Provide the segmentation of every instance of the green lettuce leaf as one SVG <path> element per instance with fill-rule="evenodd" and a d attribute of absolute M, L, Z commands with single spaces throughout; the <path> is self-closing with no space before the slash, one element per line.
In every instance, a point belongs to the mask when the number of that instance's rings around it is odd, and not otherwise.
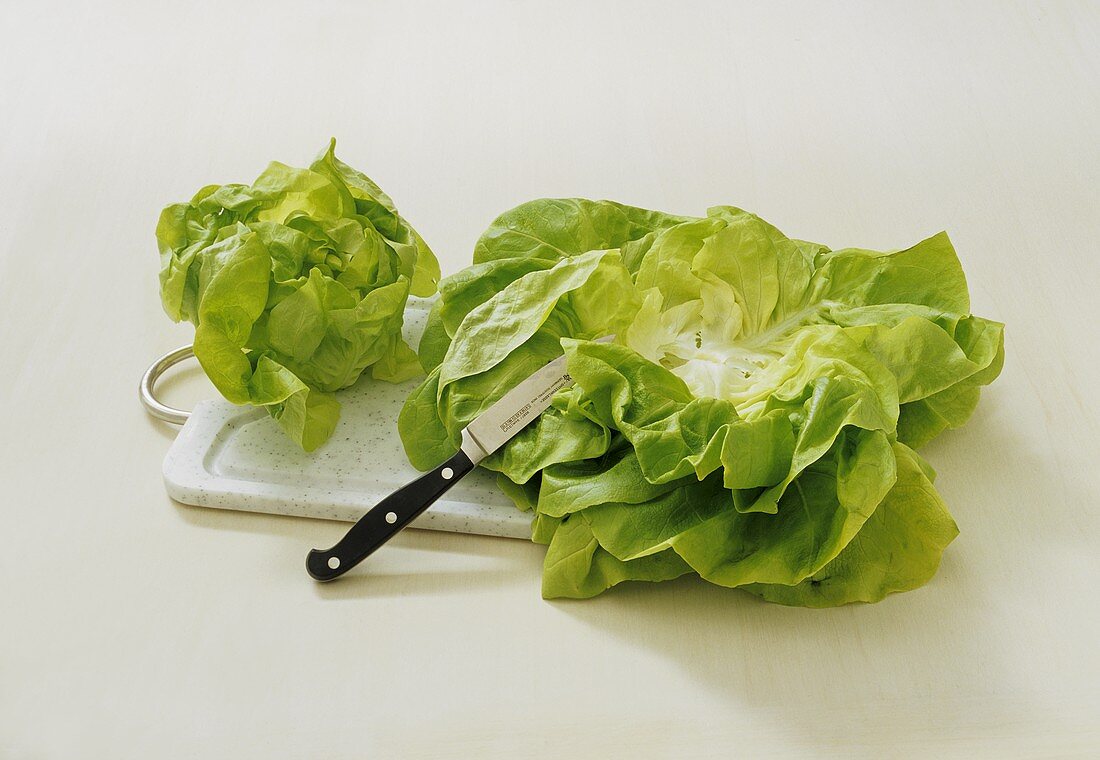
<path fill-rule="evenodd" d="M 897 482 L 849 544 L 831 561 L 796 584 L 782 585 L 755 583 L 744 586 L 745 590 L 771 601 L 794 606 L 825 607 L 854 602 L 875 602 L 894 592 L 910 590 L 926 583 L 936 572 L 944 549 L 958 534 L 958 528 L 932 484 L 932 479 L 916 453 L 902 444 L 895 443 L 898 477 Z"/>
<path fill-rule="evenodd" d="M 193 350 L 215 387 L 231 402 L 265 407 L 284 431 L 308 452 L 318 447 L 333 433 L 340 411 L 333 393 L 354 383 L 369 367 L 374 378 L 398 383 L 423 373 L 419 359 L 401 336 L 407 296 L 435 293 L 440 271 L 435 256 L 376 184 L 335 157 L 335 140 L 307 170 L 274 162 L 250 185 L 213 185 L 202 188 L 188 203 L 172 204 L 162 211 L 156 232 L 161 255 L 161 298 L 167 314 L 176 321 L 187 320 L 197 325 Z"/>

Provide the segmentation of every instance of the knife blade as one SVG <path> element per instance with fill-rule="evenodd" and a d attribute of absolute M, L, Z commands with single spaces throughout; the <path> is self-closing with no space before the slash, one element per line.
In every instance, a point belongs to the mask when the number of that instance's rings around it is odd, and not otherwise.
<path fill-rule="evenodd" d="M 551 361 L 520 382 L 463 429 L 460 450 L 447 461 L 386 497 L 356 522 L 336 545 L 326 550 L 313 549 L 308 554 L 306 564 L 308 574 L 317 581 L 333 581 L 361 562 L 421 514 L 481 461 L 501 447 L 548 408 L 556 391 L 573 385 L 564 354 Z M 614 336 L 604 336 L 598 342 L 609 342 Z"/>

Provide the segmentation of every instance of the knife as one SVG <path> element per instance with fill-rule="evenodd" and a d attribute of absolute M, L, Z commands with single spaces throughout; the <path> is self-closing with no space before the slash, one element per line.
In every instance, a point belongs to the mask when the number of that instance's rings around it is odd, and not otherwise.
<path fill-rule="evenodd" d="M 455 455 L 434 469 L 386 497 L 358 520 L 338 543 L 328 550 L 313 549 L 308 554 L 306 564 L 309 575 L 317 581 L 332 581 L 357 565 L 421 514 L 482 460 L 494 452 L 548 408 L 555 392 L 574 383 L 566 368 L 566 359 L 564 355 L 553 360 L 522 381 L 468 425 L 461 433 L 461 447 Z M 610 341 L 614 336 L 605 336 L 600 342 Z"/>

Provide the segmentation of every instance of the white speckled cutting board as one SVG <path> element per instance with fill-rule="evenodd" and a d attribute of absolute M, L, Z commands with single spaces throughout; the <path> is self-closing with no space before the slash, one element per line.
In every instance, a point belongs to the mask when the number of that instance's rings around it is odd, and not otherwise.
<path fill-rule="evenodd" d="M 191 505 L 349 521 L 355 521 L 381 499 L 420 474 L 407 462 L 395 425 L 402 403 L 418 381 L 395 385 L 366 378 L 339 394 L 343 412 L 333 437 L 317 451 L 307 454 L 290 441 L 263 410 L 236 406 L 220 399 L 200 402 L 166 455 L 163 468 L 166 490 L 173 499 Z M 410 527 L 522 538 L 530 537 L 530 515 L 519 511 L 495 484 L 495 475 L 479 468 L 463 479 L 413 523 Z M 416 346 L 431 302 L 412 298 L 406 314 L 406 338 Z"/>

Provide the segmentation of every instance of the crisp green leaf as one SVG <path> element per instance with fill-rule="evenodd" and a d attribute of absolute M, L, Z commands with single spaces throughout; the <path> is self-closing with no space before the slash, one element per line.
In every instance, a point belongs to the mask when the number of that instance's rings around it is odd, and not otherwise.
<path fill-rule="evenodd" d="M 561 523 L 555 530 L 545 559 L 542 593 L 546 599 L 562 597 L 587 598 L 594 596 L 625 580 L 663 581 L 672 579 L 692 571 L 674 552 L 664 552 L 628 561 L 618 559 L 600 547 L 584 514 L 580 513 Z"/>
<path fill-rule="evenodd" d="M 895 444 L 899 472 L 897 482 L 848 546 L 830 562 L 795 585 L 749 584 L 745 589 L 770 601 L 796 606 L 825 607 L 855 602 L 877 602 L 890 593 L 918 588 L 935 574 L 945 547 L 958 535 L 958 529 L 914 452 L 901 444 Z"/>
<path fill-rule="evenodd" d="M 475 246 L 473 261 L 477 264 L 499 259 L 541 259 L 551 262 L 591 251 L 623 248 L 657 230 L 685 222 L 690 218 L 632 207 L 608 201 L 594 201 L 583 199 L 543 199 L 520 205 L 497 218 L 483 234 Z"/>
<path fill-rule="evenodd" d="M 422 367 L 426 372 L 430 372 L 439 366 L 445 357 L 450 344 L 451 339 L 444 326 L 441 309 L 442 301 L 438 300 L 431 306 L 417 350 Z"/>

